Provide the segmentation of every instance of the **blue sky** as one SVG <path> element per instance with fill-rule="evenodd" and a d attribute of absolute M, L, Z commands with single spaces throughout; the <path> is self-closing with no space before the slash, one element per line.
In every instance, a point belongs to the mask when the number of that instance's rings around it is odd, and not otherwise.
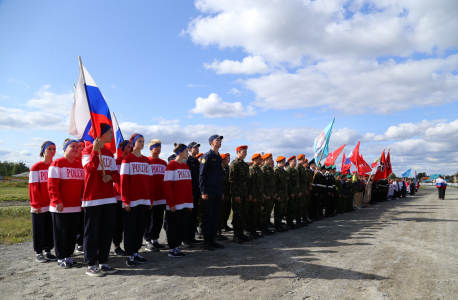
<path fill-rule="evenodd" d="M 110 108 L 117 116 L 125 135 L 139 132 L 150 138 L 163 139 L 165 155 L 171 152 L 171 143 L 196 141 L 206 146 L 206 136 L 217 133 L 225 136 L 222 151 L 235 154 L 235 146 L 249 144 L 250 154 L 262 151 L 287 156 L 303 153 L 308 157 L 312 156 L 313 138 L 335 117 L 334 135 L 331 139 L 331 150 L 347 143 L 346 154 L 361 140 L 361 151 L 368 162 L 378 157 L 384 148 L 391 148 L 395 173 L 401 173 L 410 168 L 428 172 L 455 173 L 458 169 L 456 154 L 458 124 L 457 103 L 458 81 L 457 77 L 458 45 L 453 29 L 457 29 L 456 6 L 449 1 L 412 4 L 407 1 L 386 1 L 383 5 L 370 1 L 289 1 L 279 6 L 277 2 L 200 0 L 196 1 L 138 1 L 129 3 L 118 1 L 81 1 L 74 3 L 63 1 L 0 1 L 0 41 L 3 46 L 0 50 L 0 160 L 25 161 L 29 166 L 37 161 L 38 145 L 48 139 L 60 144 L 68 135 L 68 116 L 71 106 L 73 85 L 78 79 L 78 59 L 79 55 L 105 97 Z M 201 97 L 201 107 L 195 103 Z"/>

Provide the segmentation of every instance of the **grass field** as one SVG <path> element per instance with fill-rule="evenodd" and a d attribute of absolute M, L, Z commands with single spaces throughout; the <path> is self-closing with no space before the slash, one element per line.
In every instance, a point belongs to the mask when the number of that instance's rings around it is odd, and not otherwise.
<path fill-rule="evenodd" d="M 9 245 L 15 243 L 20 243 L 32 240 L 32 231 L 31 218 L 30 207 L 26 206 L 22 207 L 8 207 L 0 208 L 0 244 L 4 244 Z"/>
<path fill-rule="evenodd" d="M 28 186 L 28 182 L 26 181 L 22 181 L 18 182 L 1 182 L 0 185 L 0 201 L 29 201 Z"/>

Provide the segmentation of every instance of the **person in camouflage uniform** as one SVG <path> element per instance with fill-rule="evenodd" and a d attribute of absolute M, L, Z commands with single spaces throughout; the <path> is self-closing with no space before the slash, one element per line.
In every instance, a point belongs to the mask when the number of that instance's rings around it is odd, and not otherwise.
<path fill-rule="evenodd" d="M 266 224 L 266 220 L 267 219 L 263 218 L 262 209 L 264 202 L 265 195 L 264 194 L 264 175 L 262 170 L 260 166 L 262 162 L 261 154 L 257 153 L 252 156 L 253 165 L 250 168 L 250 173 L 252 192 L 252 200 L 249 204 L 249 225 L 250 237 L 254 239 L 260 238 L 264 236 L 256 231 L 256 227 L 259 226 L 262 228 Z"/>
<path fill-rule="evenodd" d="M 305 157 L 305 154 L 299 154 L 297 157 L 298 162 L 295 168 L 297 169 L 299 180 L 299 191 L 301 194 L 301 196 L 297 198 L 297 208 L 295 216 L 297 226 L 303 227 L 308 225 L 306 217 L 302 222 L 302 213 L 306 204 L 306 196 L 308 187 L 307 186 L 307 173 L 306 169 L 303 165 Z"/>
<path fill-rule="evenodd" d="M 302 213 L 302 219 L 307 225 L 311 223 L 309 216 L 309 211 L 311 204 L 312 181 L 313 177 L 313 171 L 309 168 L 309 164 L 308 159 L 304 158 L 302 162 L 303 165 L 306 170 L 306 175 L 305 202 L 304 207 Z"/>
<path fill-rule="evenodd" d="M 353 180 L 353 176 L 350 174 L 347 175 L 348 194 L 346 205 L 346 212 L 350 212 L 353 211 L 353 202 L 355 191 L 355 186 Z"/>
<path fill-rule="evenodd" d="M 293 230 L 301 227 L 300 226 L 296 226 L 293 222 L 294 217 L 295 218 L 298 207 L 298 203 L 300 198 L 302 194 L 299 190 L 299 174 L 295 167 L 296 167 L 297 163 L 296 156 L 293 156 L 288 159 L 289 167 L 285 170 L 288 174 L 289 178 L 288 183 L 288 193 L 289 197 L 287 205 L 286 217 L 288 229 Z"/>
<path fill-rule="evenodd" d="M 274 208 L 274 223 L 276 232 L 283 232 L 287 231 L 282 225 L 282 220 L 284 216 L 284 208 L 286 206 L 288 199 L 288 174 L 284 168 L 286 161 L 286 157 L 280 156 L 276 158 L 277 165 L 274 169 L 274 179 L 277 195 L 277 197 L 274 203 L 275 207 Z"/>
<path fill-rule="evenodd" d="M 261 168 L 264 174 L 264 189 L 265 199 L 263 204 L 262 217 L 265 221 L 265 225 L 263 225 L 261 233 L 263 235 L 270 235 L 274 233 L 273 231 L 269 230 L 268 225 L 273 206 L 273 202 L 276 197 L 275 196 L 274 171 L 271 165 L 273 161 L 271 153 L 268 153 L 261 157 L 263 158 L 264 164 Z"/>
<path fill-rule="evenodd" d="M 222 229 L 228 232 L 233 230 L 227 224 L 230 215 L 231 209 L 230 185 L 229 178 L 229 169 L 230 153 L 225 154 L 221 154 L 223 161 L 224 176 L 223 183 L 223 198 L 219 225 L 218 234 L 215 240 L 224 240 L 228 239 L 222 236 Z"/>
<path fill-rule="evenodd" d="M 231 200 L 232 204 L 233 218 L 232 222 L 234 229 L 234 236 L 233 241 L 239 244 L 243 243 L 245 241 L 251 241 L 251 238 L 243 234 L 243 229 L 248 223 L 248 203 L 252 201 L 250 182 L 250 177 L 248 164 L 244 162 L 247 152 L 248 146 L 240 146 L 236 148 L 237 153 L 237 157 L 231 164 L 229 170 L 229 176 Z"/>
<path fill-rule="evenodd" d="M 343 189 L 341 181 L 341 176 L 340 172 L 337 172 L 335 175 L 336 195 L 336 213 L 339 214 L 344 212 L 343 199 Z"/>

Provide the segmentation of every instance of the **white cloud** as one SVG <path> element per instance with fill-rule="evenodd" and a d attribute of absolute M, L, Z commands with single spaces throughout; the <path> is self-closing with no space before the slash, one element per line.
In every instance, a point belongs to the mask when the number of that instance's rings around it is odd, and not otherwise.
<path fill-rule="evenodd" d="M 20 152 L 19 155 L 24 156 L 31 156 L 32 155 L 28 150 L 24 150 Z"/>
<path fill-rule="evenodd" d="M 285 109 L 319 107 L 325 107 L 349 114 L 363 114 L 369 112 L 381 114 L 386 114 L 408 109 L 412 107 L 439 105 L 458 100 L 458 76 L 452 74 L 458 63 L 458 54 L 444 59 L 432 59 L 417 61 L 411 60 L 397 64 L 390 60 L 384 63 L 379 63 L 375 61 L 361 61 L 349 60 L 321 62 L 299 69 L 294 73 L 279 71 L 262 77 L 249 79 L 243 82 L 247 88 L 255 93 L 257 99 L 253 104 L 264 108 L 279 109 Z"/>
<path fill-rule="evenodd" d="M 176 119 L 172 120 L 167 120 L 162 117 L 157 117 L 159 118 L 155 118 L 153 119 L 159 121 L 160 126 L 161 125 L 165 125 L 178 124 L 180 123 L 180 120 Z"/>
<path fill-rule="evenodd" d="M 228 93 L 231 94 L 237 95 L 238 96 L 244 93 L 236 88 L 231 88 L 233 89 L 230 89 Z"/>
<path fill-rule="evenodd" d="M 264 60 L 261 56 L 249 56 L 244 58 L 242 62 L 237 61 L 225 60 L 220 62 L 215 59 L 211 64 L 204 63 L 205 68 L 214 70 L 218 74 L 245 74 L 268 73 L 268 67 Z"/>
<path fill-rule="evenodd" d="M 40 111 L 28 112 L 20 109 L 16 109 L 0 107 L 0 129 L 7 130 L 37 129 L 47 130 L 68 131 L 68 123 L 63 117 L 53 113 Z"/>
<path fill-rule="evenodd" d="M 27 106 L 40 109 L 41 110 L 62 115 L 69 115 L 73 102 L 74 92 L 72 91 L 62 94 L 57 94 L 50 91 L 50 85 L 45 85 L 38 91 L 34 93 L 37 98 L 27 101 Z"/>
<path fill-rule="evenodd" d="M 3 144 L 5 142 L 2 140 L 0 140 L 0 144 Z"/>
<path fill-rule="evenodd" d="M 0 99 L 8 99 L 11 97 L 1 94 L 0 95 Z"/>
<path fill-rule="evenodd" d="M 209 118 L 228 118 L 232 117 L 239 118 L 253 115 L 257 114 L 252 106 L 248 106 L 244 108 L 241 102 L 233 102 L 235 103 L 224 102 L 221 97 L 214 93 L 211 93 L 208 98 L 202 98 L 200 97 L 196 99 L 196 107 L 190 110 L 190 114 L 203 114 L 204 117 Z"/>

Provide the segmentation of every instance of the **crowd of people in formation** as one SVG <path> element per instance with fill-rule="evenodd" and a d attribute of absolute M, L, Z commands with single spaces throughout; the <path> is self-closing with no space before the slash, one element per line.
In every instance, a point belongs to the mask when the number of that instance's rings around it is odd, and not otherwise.
<path fill-rule="evenodd" d="M 102 276 L 118 271 L 107 264 L 112 243 L 114 247 L 113 255 L 126 257 L 126 267 L 149 263 L 139 252 L 145 244 L 144 250 L 156 252 L 166 249 L 168 257 L 175 258 L 186 257 L 181 249 L 203 243 L 203 249 L 213 251 L 224 247 L 219 241 L 228 239 L 222 232 L 233 232 L 233 242 L 240 244 L 271 235 L 301 228 L 311 223 L 381 201 L 394 200 L 416 192 L 418 188 L 411 181 L 397 180 L 381 180 L 374 182 L 366 175 L 336 172 L 336 166 L 318 166 L 314 159 L 309 160 L 302 154 L 288 158 L 281 156 L 274 158 L 271 153 L 263 154 L 256 153 L 251 156 L 251 161 L 247 162 L 248 146 L 236 147 L 236 157 L 231 161 L 230 153 L 218 153 L 224 136 L 212 135 L 208 141 L 211 149 L 204 154 L 199 152 L 200 144 L 193 142 L 187 145 L 182 143 L 176 144 L 167 162 L 159 158 L 161 151 L 161 140 L 153 139 L 147 145 L 151 155 L 147 157 L 141 154 L 146 142 L 142 134 L 135 134 L 119 144 L 117 159 L 105 146 L 113 140 L 113 129 L 107 124 L 100 124 L 100 137 L 95 139 L 92 144 L 81 140 L 66 139 L 63 144 L 64 157 L 53 160 L 56 153 L 56 145 L 50 141 L 43 143 L 40 153 L 42 160 L 31 167 L 29 183 L 33 232 L 33 244 L 37 262 L 57 261 L 58 268 L 70 268 L 78 264 L 71 258 L 75 254 L 83 254 L 88 276 Z M 167 246 L 157 242 L 163 228 L 167 238 Z M 232 227 L 227 225 L 232 211 Z M 50 252 L 54 247 L 55 255 Z"/>

